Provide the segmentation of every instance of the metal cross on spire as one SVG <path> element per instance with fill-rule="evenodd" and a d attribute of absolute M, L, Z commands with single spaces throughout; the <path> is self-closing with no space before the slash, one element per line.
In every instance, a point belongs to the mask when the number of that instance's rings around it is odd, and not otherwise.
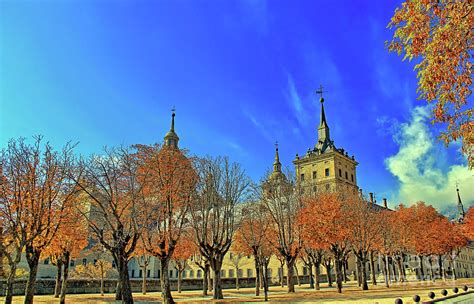
<path fill-rule="evenodd" d="M 320 94 L 321 101 L 322 99 L 323 101 L 323 93 L 325 93 L 328 91 L 323 91 L 323 87 L 324 86 L 320 85 L 319 89 L 316 90 L 316 94 Z"/>
<path fill-rule="evenodd" d="M 278 150 L 278 141 L 276 141 L 275 144 L 276 149 Z"/>
<path fill-rule="evenodd" d="M 176 109 L 175 111 L 175 106 L 173 106 L 171 110 L 172 114 L 176 114 L 175 113 Z"/>

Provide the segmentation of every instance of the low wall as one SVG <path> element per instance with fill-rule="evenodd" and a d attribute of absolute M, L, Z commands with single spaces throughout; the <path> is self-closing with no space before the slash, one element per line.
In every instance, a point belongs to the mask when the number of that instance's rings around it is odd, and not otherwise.
<path fill-rule="evenodd" d="M 70 294 L 93 293 L 100 293 L 100 280 L 68 279 L 67 293 Z M 39 279 L 36 281 L 35 294 L 53 294 L 55 286 L 55 279 Z M 202 290 L 202 279 L 182 279 L 181 290 Z M 147 291 L 161 291 L 160 284 L 160 279 L 154 278 L 147 278 Z M 107 293 L 114 293 L 116 288 L 117 280 L 115 279 L 106 279 L 104 282 L 104 291 Z M 24 294 L 26 284 L 26 280 L 16 280 L 14 286 L 14 295 L 20 295 Z M 242 288 L 255 286 L 255 278 L 239 278 L 239 284 Z M 221 281 L 224 289 L 235 288 L 235 278 L 222 278 Z M 142 287 L 142 279 L 130 279 L 133 292 L 140 292 Z M 6 290 L 6 280 L 0 280 L 0 296 L 5 296 Z M 172 290 L 177 290 L 177 279 L 171 279 L 170 282 Z M 310 281 L 308 276 L 300 276 L 300 281 L 302 284 L 306 284 Z M 272 278 L 270 285 L 278 285 L 278 281 L 277 278 Z M 326 276 L 321 276 L 321 281 L 326 283 Z"/>

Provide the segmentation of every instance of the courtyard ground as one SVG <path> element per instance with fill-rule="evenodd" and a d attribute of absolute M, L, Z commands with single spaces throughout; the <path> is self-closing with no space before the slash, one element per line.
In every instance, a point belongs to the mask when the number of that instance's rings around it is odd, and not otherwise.
<path fill-rule="evenodd" d="M 456 281 L 420 282 L 409 282 L 402 284 L 394 284 L 391 288 L 387 288 L 382 284 L 375 286 L 369 285 L 369 291 L 363 291 L 358 288 L 354 282 L 349 282 L 344 284 L 343 293 L 339 295 L 334 287 L 330 288 L 323 284 L 321 290 L 318 291 L 310 289 L 308 285 L 296 286 L 296 293 L 292 294 L 288 294 L 285 288 L 271 286 L 269 296 L 270 303 L 342 303 L 378 303 L 383 304 L 394 303 L 396 298 L 402 298 L 404 303 L 414 303 L 412 297 L 417 294 L 421 297 L 421 301 L 428 301 L 428 292 L 434 291 L 437 298 L 441 297 L 441 290 L 446 289 L 449 295 L 454 294 L 452 288 L 457 286 L 460 290 L 465 284 L 474 289 L 474 279 L 460 279 Z M 230 289 L 224 289 L 224 300 L 214 301 L 217 303 L 254 303 L 263 301 L 263 289 L 261 292 L 262 295 L 258 297 L 254 296 L 254 288 L 241 288 L 240 290 Z M 109 294 L 102 296 L 95 294 L 77 294 L 73 295 L 67 295 L 66 299 L 68 303 L 92 304 L 107 303 L 120 303 L 113 300 L 115 295 Z M 200 291 L 184 291 L 181 293 L 173 292 L 173 296 L 177 302 L 184 303 L 195 303 L 212 302 L 211 296 L 203 297 Z M 161 299 L 159 292 L 151 292 L 146 295 L 139 293 L 134 293 L 135 303 L 159 303 Z M 444 303 L 474 303 L 474 293 L 466 296 L 455 298 Z M 58 303 L 58 300 L 49 295 L 43 295 L 39 296 L 35 296 L 35 303 Z M 14 303 L 23 303 L 23 296 L 14 297 Z M 2 302 L 4 298 L 0 298 Z"/>

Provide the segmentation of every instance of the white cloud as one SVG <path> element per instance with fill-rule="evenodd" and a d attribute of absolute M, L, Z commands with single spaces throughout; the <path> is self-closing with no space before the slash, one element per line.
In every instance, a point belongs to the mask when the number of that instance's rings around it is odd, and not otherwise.
<path fill-rule="evenodd" d="M 449 160 L 441 159 L 446 157 L 446 153 L 436 153 L 435 144 L 435 140 L 429 131 L 428 126 L 430 112 L 428 107 L 417 107 L 412 110 L 412 117 L 410 122 L 400 124 L 400 128 L 394 136 L 394 140 L 399 146 L 399 151 L 394 155 L 385 160 L 388 169 L 399 181 L 399 190 L 396 196 L 396 200 L 401 203 L 410 204 L 420 201 L 424 201 L 440 209 L 440 210 L 450 206 L 456 205 L 457 199 L 455 188 L 456 182 L 458 182 L 465 207 L 473 202 L 474 194 L 474 171 L 469 171 L 466 165 L 453 164 Z M 447 170 L 442 170 L 440 164 L 446 162 L 450 163 Z"/>

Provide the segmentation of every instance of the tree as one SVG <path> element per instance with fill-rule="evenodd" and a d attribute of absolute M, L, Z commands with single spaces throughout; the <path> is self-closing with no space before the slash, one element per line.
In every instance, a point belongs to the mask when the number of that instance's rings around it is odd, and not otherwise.
<path fill-rule="evenodd" d="M 199 178 L 195 199 L 192 205 L 191 218 L 191 222 L 200 253 L 209 263 L 214 273 L 213 280 L 213 299 L 222 299 L 223 297 L 220 274 L 224 257 L 230 248 L 237 226 L 236 222 L 239 217 L 238 205 L 244 198 L 250 182 L 239 164 L 230 162 L 228 158 L 219 157 L 201 159 L 196 162 L 196 166 Z"/>
<path fill-rule="evenodd" d="M 32 144 L 27 144 L 23 138 L 11 140 L 6 149 L 2 151 L 0 163 L 2 179 L 1 202 L 0 209 L 2 230 L 8 233 L 8 237 L 4 240 L 1 247 L 3 255 L 7 257 L 10 267 L 10 274 L 7 284 L 7 290 L 6 303 L 11 303 L 12 299 L 13 284 L 16 271 L 16 265 L 20 262 L 21 254 L 24 250 L 29 268 L 29 274 L 25 294 L 25 303 L 33 303 L 34 291 L 39 260 L 43 251 L 51 242 L 60 226 L 64 216 L 64 209 L 70 197 L 75 190 L 74 185 L 68 177 L 74 162 L 72 151 L 74 145 L 66 144 L 60 151 L 56 151 L 47 143 L 43 145 L 41 136 L 36 136 Z"/>
<path fill-rule="evenodd" d="M 343 196 L 337 193 L 328 192 L 317 193 L 315 197 L 310 197 L 305 200 L 304 208 L 299 213 L 299 220 L 302 224 L 304 233 L 304 237 L 311 247 L 312 242 L 331 252 L 334 263 L 334 267 L 336 271 L 336 281 L 338 292 L 342 292 L 342 264 L 350 247 L 349 238 L 351 234 L 351 229 L 347 215 L 347 210 Z M 318 232 L 313 237 L 311 234 L 312 232 Z"/>
<path fill-rule="evenodd" d="M 59 290 L 60 292 L 60 302 L 61 304 L 65 303 L 66 292 L 70 260 L 78 256 L 83 249 L 88 245 L 88 235 L 87 222 L 81 215 L 84 211 L 84 206 L 81 205 L 80 198 L 77 194 L 73 196 L 71 196 L 63 211 L 63 220 L 50 244 L 45 249 L 45 255 L 48 255 L 52 261 L 56 263 L 57 271 L 55 297 L 59 296 Z"/>
<path fill-rule="evenodd" d="M 178 272 L 178 293 L 181 293 L 182 274 L 184 270 L 188 267 L 188 261 L 192 256 L 194 252 L 194 245 L 190 234 L 185 233 L 180 239 L 177 244 L 173 254 L 172 258 L 175 263 L 175 267 Z"/>
<path fill-rule="evenodd" d="M 128 270 L 128 262 L 132 257 L 140 236 L 141 230 L 138 224 L 138 217 L 144 212 L 140 209 L 143 198 L 143 181 L 147 172 L 139 172 L 140 160 L 135 152 L 127 147 L 111 148 L 105 148 L 102 156 L 92 156 L 86 161 L 81 162 L 79 176 L 76 181 L 83 194 L 88 200 L 90 207 L 84 215 L 94 239 L 100 243 L 111 255 L 117 266 L 119 276 L 116 295 L 116 299 L 128 304 L 134 303 L 132 294 Z"/>
<path fill-rule="evenodd" d="M 147 269 L 151 261 L 151 257 L 145 247 L 142 240 L 138 242 L 136 249 L 134 253 L 134 258 L 136 262 L 140 268 L 142 272 L 142 295 L 146 295 L 147 290 L 146 287 Z"/>
<path fill-rule="evenodd" d="M 142 203 L 143 209 L 142 226 L 145 227 L 142 238 L 148 252 L 159 259 L 161 264 L 161 284 L 162 296 L 164 303 L 174 303 L 171 293 L 168 268 L 170 260 L 183 232 L 187 227 L 189 221 L 188 217 L 191 203 L 197 181 L 197 175 L 192 165 L 192 160 L 186 156 L 185 152 L 173 146 L 148 146 L 138 145 L 139 156 L 142 161 L 141 171 L 148 172 L 147 181 L 143 181 L 145 188 L 145 195 Z"/>
<path fill-rule="evenodd" d="M 289 293 L 295 292 L 294 285 L 294 267 L 299 253 L 302 247 L 301 231 L 298 219 L 298 215 L 302 206 L 300 196 L 301 190 L 297 184 L 293 179 L 289 179 L 292 175 L 289 174 L 285 175 L 279 170 L 275 170 L 262 184 L 261 190 L 261 200 L 266 208 L 274 226 L 274 230 L 277 232 L 277 236 L 273 241 L 274 245 L 285 259 L 287 268 L 287 284 Z"/>
<path fill-rule="evenodd" d="M 474 15 L 472 11 L 472 2 L 460 0 L 406 0 L 395 12 L 388 26 L 390 28 L 395 28 L 393 39 L 387 43 L 388 50 L 403 54 L 405 59 L 419 58 L 419 63 L 415 65 L 419 81 L 418 86 L 419 97 L 431 102 L 436 101 L 433 111 L 433 121 L 447 125 L 445 131 L 441 133 L 441 139 L 447 144 L 458 139 L 462 139 L 462 151 L 467 156 L 470 169 L 474 167 L 474 143 L 473 130 L 474 124 L 472 120 L 473 108 L 469 104 L 469 97 L 472 92 L 470 88 L 472 84 L 472 64 L 470 60 L 472 51 Z"/>
<path fill-rule="evenodd" d="M 342 212 L 345 214 L 350 228 L 349 230 L 348 239 L 351 245 L 353 252 L 361 266 L 362 282 L 362 290 L 368 290 L 366 271 L 366 264 L 370 259 L 371 263 L 371 270 L 373 277 L 375 273 L 372 255 L 380 241 L 381 236 L 380 231 L 382 218 L 377 215 L 378 211 L 374 210 L 374 205 L 356 193 L 348 192 L 344 192 L 344 203 Z"/>
<path fill-rule="evenodd" d="M 234 251 L 243 255 L 253 255 L 254 257 L 256 275 L 255 288 L 255 292 L 256 296 L 259 296 L 260 286 L 260 277 L 263 277 L 265 300 L 268 300 L 268 283 L 266 280 L 268 276 L 266 272 L 271 257 L 273 252 L 273 245 L 268 240 L 275 239 L 277 235 L 274 230 L 272 223 L 268 219 L 269 215 L 266 206 L 260 202 L 251 202 L 244 206 L 242 211 L 245 216 L 242 220 L 235 236 L 234 247 Z"/>
<path fill-rule="evenodd" d="M 202 279 L 203 285 L 203 289 L 202 289 L 204 297 L 205 296 L 207 296 L 208 290 L 211 291 L 212 285 L 211 287 L 210 280 L 210 265 L 208 261 L 199 253 L 199 249 L 196 244 L 193 244 L 193 254 L 191 258 L 191 259 L 196 266 L 197 266 L 202 270 L 203 274 Z"/>

